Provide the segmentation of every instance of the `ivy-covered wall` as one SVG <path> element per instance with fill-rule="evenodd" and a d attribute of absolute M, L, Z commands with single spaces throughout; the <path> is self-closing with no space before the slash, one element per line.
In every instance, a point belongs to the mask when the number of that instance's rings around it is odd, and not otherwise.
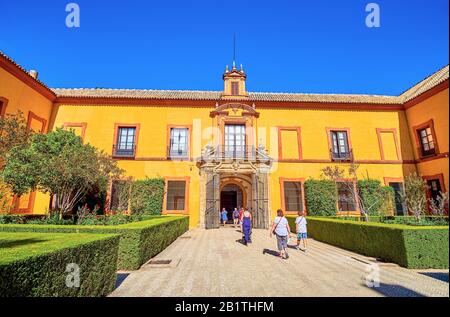
<path fill-rule="evenodd" d="M 304 184 L 305 190 L 305 196 L 308 214 L 312 216 L 331 216 L 336 215 L 337 209 L 336 203 L 337 199 L 337 192 L 336 183 L 332 181 L 328 180 L 323 180 L 307 179 Z"/>
<path fill-rule="evenodd" d="M 134 181 L 118 181 L 113 184 L 111 195 L 111 211 L 125 211 L 130 210 L 132 214 L 155 215 L 160 215 L 162 211 L 162 207 L 164 194 L 164 189 L 165 183 L 163 178 L 147 178 L 146 179 Z"/>

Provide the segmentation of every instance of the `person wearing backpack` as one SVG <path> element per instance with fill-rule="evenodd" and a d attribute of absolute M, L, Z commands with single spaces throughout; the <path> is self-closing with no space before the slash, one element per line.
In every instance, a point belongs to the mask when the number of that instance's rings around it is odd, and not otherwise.
<path fill-rule="evenodd" d="M 287 259 L 289 256 L 287 252 L 287 244 L 290 233 L 290 229 L 288 221 L 284 216 L 282 210 L 278 208 L 277 213 L 277 217 L 275 217 L 270 233 L 270 238 L 275 233 L 277 240 L 277 244 L 279 252 L 279 256 L 283 259 Z"/>

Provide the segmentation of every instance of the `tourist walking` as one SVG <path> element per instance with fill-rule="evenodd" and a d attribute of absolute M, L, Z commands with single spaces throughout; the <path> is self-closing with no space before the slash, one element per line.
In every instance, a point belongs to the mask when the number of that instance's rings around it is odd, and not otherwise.
<path fill-rule="evenodd" d="M 298 211 L 298 216 L 295 221 L 296 226 L 297 238 L 297 248 L 299 251 L 300 247 L 300 242 L 302 242 L 303 246 L 303 251 L 306 252 L 307 250 L 307 221 L 305 215 L 303 211 Z"/>
<path fill-rule="evenodd" d="M 239 218 L 239 223 L 242 224 L 242 217 L 244 210 L 243 206 L 242 208 L 241 206 L 239 209 L 238 220 Z"/>
<path fill-rule="evenodd" d="M 237 224 L 238 226 L 239 220 L 239 212 L 237 208 L 234 208 L 233 213 L 233 220 L 234 226 L 235 228 Z"/>
<path fill-rule="evenodd" d="M 245 210 L 242 215 L 242 225 L 243 237 L 243 241 L 244 245 L 248 245 L 249 242 L 251 242 L 251 235 L 252 221 L 252 217 L 251 213 L 247 210 Z"/>
<path fill-rule="evenodd" d="M 272 234 L 275 234 L 277 239 L 277 244 L 279 252 L 279 256 L 284 259 L 287 259 L 289 256 L 287 252 L 287 244 L 290 232 L 290 229 L 288 221 L 284 216 L 282 210 L 278 208 L 277 213 L 277 217 L 275 217 L 270 233 L 270 237 L 272 237 Z"/>
<path fill-rule="evenodd" d="M 225 225 L 228 220 L 228 216 L 227 215 L 228 213 L 226 209 L 224 208 L 223 207 L 221 214 L 222 225 Z"/>

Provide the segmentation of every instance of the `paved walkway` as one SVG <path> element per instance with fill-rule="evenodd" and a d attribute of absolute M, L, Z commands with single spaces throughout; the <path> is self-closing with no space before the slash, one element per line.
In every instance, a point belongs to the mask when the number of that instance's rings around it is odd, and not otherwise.
<path fill-rule="evenodd" d="M 233 228 L 221 228 L 214 230 L 195 229 L 186 233 L 152 260 L 172 260 L 171 264 L 146 264 L 139 270 L 131 273 L 110 296 L 218 296 L 222 297 L 243 296 L 273 297 L 280 296 L 396 296 L 449 296 L 448 271 L 419 272 L 402 268 L 392 264 L 379 263 L 380 287 L 366 287 L 365 278 L 368 274 L 367 269 L 375 260 L 322 243 L 310 239 L 308 253 L 289 248 L 290 259 L 284 260 L 273 255 L 276 248 L 276 238 L 270 239 L 268 230 L 253 230 L 253 243 L 246 247 L 240 243 L 241 233 Z M 438 277 L 444 275 L 444 281 Z"/>

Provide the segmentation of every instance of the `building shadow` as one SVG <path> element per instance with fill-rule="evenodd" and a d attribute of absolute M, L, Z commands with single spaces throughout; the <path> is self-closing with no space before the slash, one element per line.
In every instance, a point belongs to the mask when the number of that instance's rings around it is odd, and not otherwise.
<path fill-rule="evenodd" d="M 449 273 L 447 272 L 420 272 L 418 273 L 444 282 L 449 283 Z"/>
<path fill-rule="evenodd" d="M 116 276 L 115 289 L 117 289 L 129 275 L 129 273 L 117 273 Z"/>
<path fill-rule="evenodd" d="M 394 285 L 390 284 L 380 283 L 378 287 L 369 287 L 369 288 L 387 297 L 426 297 L 426 296 L 413 290 L 407 288 L 400 285 Z M 363 285 L 367 287 L 368 287 L 368 286 L 364 284 Z"/>
<path fill-rule="evenodd" d="M 43 242 L 47 241 L 43 239 L 29 238 L 30 239 L 12 240 L 0 240 L 0 248 L 11 248 L 25 245 Z"/>

